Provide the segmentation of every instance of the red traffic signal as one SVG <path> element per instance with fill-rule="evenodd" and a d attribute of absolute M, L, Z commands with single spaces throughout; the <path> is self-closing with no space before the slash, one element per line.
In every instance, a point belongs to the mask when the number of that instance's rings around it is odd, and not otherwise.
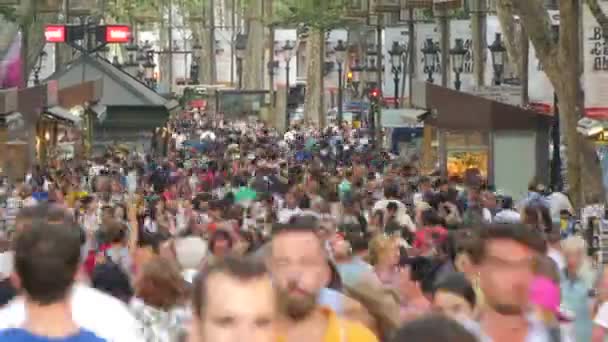
<path fill-rule="evenodd" d="M 380 90 L 377 88 L 374 88 L 369 91 L 370 98 L 379 98 L 380 96 Z"/>

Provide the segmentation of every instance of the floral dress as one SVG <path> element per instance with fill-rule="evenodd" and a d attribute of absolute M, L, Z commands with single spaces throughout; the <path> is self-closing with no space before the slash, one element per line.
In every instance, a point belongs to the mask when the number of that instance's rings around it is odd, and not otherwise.
<path fill-rule="evenodd" d="M 190 319 L 190 315 L 186 309 L 179 307 L 174 308 L 168 311 L 152 307 L 144 303 L 138 299 L 133 299 L 130 304 L 130 308 L 135 317 L 138 321 L 142 330 L 141 334 L 146 342 L 174 342 L 185 341 L 188 323 Z"/>

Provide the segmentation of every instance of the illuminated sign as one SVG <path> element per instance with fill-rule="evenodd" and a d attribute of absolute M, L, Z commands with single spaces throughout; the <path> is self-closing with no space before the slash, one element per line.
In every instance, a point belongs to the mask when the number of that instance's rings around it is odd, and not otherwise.
<path fill-rule="evenodd" d="M 123 25 L 106 25 L 105 43 L 128 43 L 131 38 L 131 31 L 129 26 Z"/>
<path fill-rule="evenodd" d="M 47 25 L 44 32 L 45 36 L 46 42 L 53 43 L 62 43 L 66 41 L 66 27 L 62 25 Z"/>

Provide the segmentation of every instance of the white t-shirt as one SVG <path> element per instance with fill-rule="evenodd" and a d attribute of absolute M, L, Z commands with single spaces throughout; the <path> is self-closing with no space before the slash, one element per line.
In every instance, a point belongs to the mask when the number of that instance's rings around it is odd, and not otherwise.
<path fill-rule="evenodd" d="M 605 329 L 608 329 L 608 302 L 604 302 L 599 308 L 599 309 L 594 319 L 594 323 L 599 326 Z"/>
<path fill-rule="evenodd" d="M 139 323 L 130 312 L 125 304 L 116 299 L 97 290 L 81 284 L 75 284 L 72 295 L 72 316 L 76 324 L 83 328 L 92 332 L 96 335 L 110 342 L 143 342 L 143 338 L 140 336 L 141 330 Z M 0 310 L 0 331 L 6 329 L 21 327 L 24 323 L 26 318 L 26 311 L 23 299 L 21 296 L 12 301 Z"/>
<path fill-rule="evenodd" d="M 396 202 L 398 207 L 396 215 L 399 224 L 406 227 L 411 231 L 416 231 L 416 227 L 409 215 L 407 213 L 407 209 L 405 205 L 401 201 L 392 199 L 382 199 L 384 200 L 377 201 L 374 206 L 372 210 L 372 214 L 378 210 L 383 210 L 385 217 L 387 212 L 386 208 L 389 202 Z"/>

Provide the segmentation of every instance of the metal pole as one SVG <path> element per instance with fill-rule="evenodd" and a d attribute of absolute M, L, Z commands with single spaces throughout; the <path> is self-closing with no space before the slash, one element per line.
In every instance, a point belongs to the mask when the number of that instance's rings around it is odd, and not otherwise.
<path fill-rule="evenodd" d="M 383 24 L 383 15 L 379 13 L 378 18 L 377 35 L 376 39 L 377 55 L 376 63 L 377 69 L 377 86 L 380 92 L 379 96 L 382 96 L 383 92 L 383 46 L 382 42 Z M 376 114 L 374 119 L 378 121 L 374 123 L 374 134 L 378 134 L 377 140 L 382 147 L 382 138 L 381 134 L 382 130 L 381 121 L 381 113 L 380 104 L 378 104 L 376 110 Z M 379 129 L 375 130 L 377 126 Z"/>
<path fill-rule="evenodd" d="M 286 90 L 285 88 L 286 94 L 285 93 L 286 98 L 285 105 L 286 106 L 285 111 L 285 128 L 286 132 L 288 130 L 290 125 L 289 108 L 289 100 L 290 80 L 290 59 L 286 60 Z"/>
<path fill-rule="evenodd" d="M 173 35 L 172 37 L 173 21 L 172 0 L 167 0 L 169 1 L 169 5 L 168 7 L 169 11 L 168 24 L 169 56 L 169 71 L 168 69 L 169 75 L 169 92 L 171 93 L 173 89 Z"/>
<path fill-rule="evenodd" d="M 409 50 L 408 57 L 409 58 L 408 63 L 409 74 L 408 87 L 408 95 L 409 99 L 410 107 L 413 107 L 413 80 L 415 76 L 415 61 L 416 55 L 415 40 L 414 9 L 409 7 L 408 12 L 409 17 L 408 28 L 408 46 Z"/>
<path fill-rule="evenodd" d="M 449 72 L 450 66 L 449 53 L 450 45 L 449 41 L 450 39 L 450 35 L 449 22 L 447 12 L 445 9 L 441 9 L 439 16 L 439 23 L 441 35 L 441 60 L 440 64 L 441 68 L 441 84 L 443 87 L 447 87 L 449 82 Z"/>
<path fill-rule="evenodd" d="M 527 33 L 524 26 L 520 24 L 521 43 L 522 41 L 521 50 L 521 74 L 520 76 L 522 93 L 521 102 L 521 106 L 525 106 L 529 103 L 528 90 L 528 84 L 529 74 L 528 70 L 529 66 L 529 41 Z"/>
<path fill-rule="evenodd" d="M 343 79 L 342 75 L 343 69 L 342 62 L 338 62 L 338 126 L 340 127 L 342 126 L 343 118 Z"/>
<path fill-rule="evenodd" d="M 393 72 L 394 76 L 394 108 L 397 109 L 399 108 L 399 76 L 400 68 L 394 68 Z"/>
<path fill-rule="evenodd" d="M 455 74 L 456 80 L 455 78 L 455 83 L 454 83 L 456 91 L 461 89 L 461 83 L 460 72 L 456 72 Z"/>
<path fill-rule="evenodd" d="M 242 59 L 243 58 L 237 57 L 237 65 L 238 83 L 238 89 L 242 89 Z"/>

